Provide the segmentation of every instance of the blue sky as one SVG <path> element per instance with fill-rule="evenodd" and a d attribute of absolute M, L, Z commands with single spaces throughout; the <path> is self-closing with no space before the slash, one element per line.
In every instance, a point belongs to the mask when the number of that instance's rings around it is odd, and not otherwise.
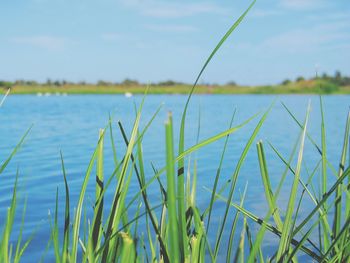
<path fill-rule="evenodd" d="M 205 60 L 225 32 L 251 2 L 245 0 L 227 1 L 213 1 L 181 0 L 177 1 L 153 0 L 1 0 L 0 5 L 0 80 L 30 79 L 41 81 L 60 79 L 94 82 L 101 79 L 109 81 L 120 81 L 126 78 L 137 79 L 145 83 L 170 79 L 192 83 Z M 315 75 L 315 71 L 333 73 L 336 69 L 350 76 L 350 0 L 259 0 L 243 22 L 227 41 L 204 73 L 201 82 L 224 83 L 232 80 L 242 84 L 275 84 L 287 78 L 292 79 L 300 75 L 311 77 Z"/>

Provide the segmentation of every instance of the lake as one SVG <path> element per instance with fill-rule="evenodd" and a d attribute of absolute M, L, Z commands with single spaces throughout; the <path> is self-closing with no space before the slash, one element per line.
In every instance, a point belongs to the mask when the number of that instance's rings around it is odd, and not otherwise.
<path fill-rule="evenodd" d="M 0 151 L 1 161 L 5 160 L 27 129 L 33 125 L 24 145 L 0 177 L 0 225 L 3 225 L 6 210 L 10 202 L 17 168 L 19 172 L 19 203 L 17 213 L 17 223 L 12 231 L 15 237 L 19 231 L 19 225 L 23 203 L 27 199 L 27 208 L 24 233 L 26 239 L 35 231 L 35 236 L 26 253 L 26 262 L 38 262 L 42 256 L 50 236 L 50 223 L 48 213 L 52 217 L 55 207 L 56 190 L 59 189 L 59 215 L 63 227 L 64 188 L 60 157 L 60 150 L 63 154 L 70 188 L 72 209 L 76 204 L 83 178 L 98 139 L 99 130 L 108 124 L 109 115 L 112 116 L 118 158 L 125 148 L 116 121 L 121 120 L 129 135 L 135 115 L 134 102 L 139 105 L 143 96 L 135 96 L 128 98 L 118 95 L 88 95 L 54 96 L 14 95 L 8 97 L 0 111 L 0 132 L 1 136 Z M 311 137 L 320 145 L 321 116 L 318 96 L 306 95 L 271 96 L 267 95 L 194 95 L 191 101 L 186 124 L 186 149 L 197 141 L 198 124 L 200 119 L 199 140 L 203 140 L 229 128 L 229 123 L 235 108 L 237 110 L 234 121 L 234 125 L 241 123 L 255 114 L 266 110 L 275 99 L 275 104 L 257 138 L 264 141 L 271 182 L 275 190 L 285 167 L 269 146 L 270 141 L 287 159 L 298 137 L 300 129 L 281 104 L 285 103 L 300 121 L 304 120 L 308 103 L 311 103 L 310 121 L 308 130 Z M 164 125 L 168 111 L 172 111 L 174 118 L 174 133 L 177 141 L 181 114 L 187 98 L 182 95 L 149 95 L 146 99 L 141 118 L 142 128 L 161 104 L 162 108 L 144 137 L 143 148 L 147 175 L 149 179 L 153 174 L 151 163 L 158 168 L 162 168 L 165 163 L 165 132 Z M 327 154 L 331 163 L 337 168 L 340 157 L 346 118 L 350 103 L 350 96 L 323 96 L 325 113 L 327 138 Z M 260 173 L 255 144 L 253 144 L 243 165 L 237 184 L 237 193 L 233 196 L 236 202 L 239 198 L 239 190 L 243 190 L 248 181 L 248 190 L 245 208 L 262 217 L 267 213 L 267 208 Z M 206 208 L 210 199 L 210 193 L 204 187 L 212 188 L 224 142 L 222 138 L 221 140 L 202 149 L 191 156 L 191 160 L 198 159 L 198 196 L 197 201 L 200 208 Z M 223 164 L 220 185 L 227 181 L 234 171 L 238 159 L 248 139 L 259 119 L 258 117 L 231 136 Z M 313 170 L 320 157 L 314 146 L 307 140 L 305 148 L 305 162 L 308 169 Z M 113 172 L 113 153 L 108 135 L 105 141 L 105 178 Z M 283 210 L 286 206 L 288 194 L 293 177 L 288 176 L 278 201 Z M 215 216 L 211 235 L 215 238 L 215 225 L 220 221 L 224 203 L 219 201 L 215 205 Z M 95 195 L 95 187 L 90 183 L 86 196 L 88 214 Z M 156 182 L 155 187 L 149 187 L 149 195 L 154 205 L 159 203 L 158 186 Z M 311 210 L 312 204 L 307 197 L 301 209 L 301 214 Z M 267 235 L 263 246 L 269 247 L 274 245 L 273 235 Z M 132 182 L 131 193 L 137 193 L 138 189 L 136 182 Z M 53 254 L 50 250 L 45 257 L 45 261 L 51 261 Z M 304 166 L 301 177 L 306 180 L 307 174 Z M 254 232 L 259 228 L 253 223 L 249 223 Z M 112 193 L 108 193 L 106 202 L 112 198 Z M 160 179 L 165 182 L 164 175 Z M 230 216 L 235 212 L 232 208 Z M 93 175 L 90 180 L 93 184 Z"/>

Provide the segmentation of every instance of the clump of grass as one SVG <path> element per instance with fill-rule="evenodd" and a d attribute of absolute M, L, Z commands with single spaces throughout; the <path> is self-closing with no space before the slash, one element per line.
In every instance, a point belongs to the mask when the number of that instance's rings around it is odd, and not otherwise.
<path fill-rule="evenodd" d="M 243 19 L 255 2 L 255 0 L 244 14 L 235 22 L 211 53 L 200 72 L 191 90 L 182 115 L 178 146 L 179 151 L 176 156 L 172 115 L 170 113 L 165 123 L 165 166 L 161 168 L 153 167 L 153 175 L 146 175 L 143 149 L 143 139 L 148 129 L 159 112 L 158 108 L 143 129 L 140 124 L 144 99 L 137 110 L 131 133 L 128 135 L 120 121 L 118 127 L 126 148 L 117 159 L 112 120 L 100 131 L 97 144 L 86 171 L 74 212 L 70 210 L 71 202 L 63 155 L 61 154 L 62 170 L 65 192 L 64 220 L 58 217 L 58 190 L 56 196 L 56 205 L 49 243 L 53 250 L 56 262 L 203 262 L 207 261 L 246 262 L 298 262 L 299 256 L 303 255 L 311 261 L 322 262 L 348 262 L 350 255 L 350 170 L 346 155 L 349 150 L 350 114 L 347 119 L 342 152 L 338 171 L 330 164 L 327 153 L 323 103 L 320 99 L 322 121 L 321 126 L 321 146 L 318 145 L 308 132 L 308 128 L 310 105 L 307 111 L 304 122 L 300 122 L 284 103 L 286 111 L 300 128 L 300 135 L 290 155 L 286 158 L 269 142 L 270 147 L 285 167 L 276 190 L 272 188 L 263 140 L 256 145 L 262 183 L 268 208 L 263 218 L 243 207 L 247 188 L 241 196 L 239 204 L 235 202 L 234 196 L 238 196 L 236 185 L 241 172 L 241 168 L 259 133 L 274 103 L 264 113 L 255 115 L 241 124 L 233 125 L 234 113 L 228 129 L 202 141 L 198 141 L 192 146 L 185 149 L 186 115 L 190 100 L 198 81 L 208 64 L 224 42 Z M 212 189 L 208 189 L 211 200 L 203 210 L 197 204 L 197 162 L 189 160 L 191 155 L 202 148 L 224 138 L 225 142 Z M 261 116 L 245 145 L 232 174 L 227 182 L 220 186 L 219 181 L 227 145 L 230 136 L 258 116 Z M 21 246 L 22 239 L 20 233 L 15 251 L 9 243 L 16 205 L 16 180 L 12 200 L 4 226 L 2 242 L 0 244 L 0 262 L 18 262 L 31 239 Z M 306 139 L 311 142 L 320 160 L 311 171 L 307 170 L 307 182 L 303 180 L 304 155 Z M 104 157 L 105 137 L 109 133 L 115 166 L 113 173 L 107 176 L 104 170 Z M 293 176 L 286 212 L 279 208 L 277 201 L 287 175 Z M 95 183 L 95 197 L 91 211 L 91 217 L 85 217 L 87 186 L 93 172 L 96 172 Z M 266 252 L 262 247 L 267 231 L 275 236 L 277 245 Z M 300 207 L 306 196 L 314 203 L 313 209 L 304 215 L 300 215 Z M 147 191 L 151 186 L 154 193 L 155 187 L 159 188 L 159 201 L 149 198 Z M 23 142 L 23 139 L 0 168 L 0 175 Z M 318 195 L 315 190 L 314 179 L 319 173 L 321 185 Z M 129 190 L 134 177 L 140 189 L 136 193 Z M 215 208 L 218 202 L 225 202 L 223 213 L 219 215 Z M 214 212 L 216 217 L 223 218 L 217 226 L 210 223 Z M 113 191 L 112 203 L 107 203 L 106 194 L 109 189 Z M 252 225 L 260 227 L 256 233 L 251 231 Z M 213 231 L 218 231 L 215 239 L 208 235 Z M 329 176 L 333 176 L 337 179 L 332 184 Z M 239 227 L 238 221 L 243 219 L 243 224 Z M 297 152 L 297 162 L 292 165 Z M 145 225 L 141 232 L 139 224 Z M 229 235 L 223 235 L 229 229 Z"/>
<path fill-rule="evenodd" d="M 2 225 L 2 235 L 0 243 L 0 262 L 8 263 L 9 262 L 19 262 L 22 256 L 32 239 L 33 235 L 26 241 L 22 244 L 22 236 L 24 224 L 26 208 L 26 204 L 24 204 L 22 215 L 21 225 L 15 227 L 19 227 L 19 234 L 16 238 L 17 241 L 15 245 L 11 242 L 11 238 L 13 226 L 15 220 L 17 204 L 17 194 L 18 170 L 17 170 L 11 201 L 7 210 L 5 221 Z M 20 141 L 15 147 L 11 153 L 7 158 L 0 166 L 0 177 L 12 159 L 23 144 L 26 137 L 30 130 L 29 128 L 23 137 L 22 137 Z M 3 103 L 4 99 L 3 99 L 1 104 Z"/>
<path fill-rule="evenodd" d="M 172 115 L 170 113 L 165 124 L 165 153 L 166 165 L 159 169 L 154 168 L 154 176 L 146 176 L 142 145 L 143 139 L 158 110 L 142 130 L 140 124 L 143 101 L 137 112 L 132 131 L 129 137 L 120 122 L 118 124 L 126 149 L 121 159 L 115 163 L 114 173 L 106 178 L 103 172 L 104 138 L 112 128 L 112 122 L 104 129 L 100 131 L 99 139 L 85 176 L 73 219 L 70 220 L 69 188 L 66 179 L 63 158 L 62 163 L 66 192 L 65 224 L 62 243 L 59 242 L 59 224 L 56 210 L 52 233 L 56 262 L 75 262 L 79 259 L 85 262 L 120 262 L 141 261 L 164 262 L 200 262 L 211 261 L 216 262 L 223 259 L 245 262 L 297 262 L 301 255 L 317 262 L 346 262 L 349 258 L 350 243 L 349 238 L 350 225 L 349 212 L 349 185 L 350 169 L 347 161 L 348 144 L 350 125 L 350 114 L 347 119 L 339 171 L 335 173 L 327 158 L 325 151 L 325 127 L 323 105 L 321 109 L 322 122 L 321 126 L 323 146 L 319 146 L 308 132 L 310 104 L 306 113 L 305 120 L 301 123 L 285 105 L 287 112 L 300 128 L 300 135 L 289 157 L 285 157 L 270 143 L 272 150 L 286 167 L 276 189 L 272 187 L 265 150 L 264 142 L 260 140 L 256 146 L 262 183 L 268 208 L 263 218 L 244 208 L 245 190 L 239 203 L 234 202 L 233 196 L 237 195 L 236 183 L 248 152 L 252 148 L 273 104 L 262 114 L 244 148 L 230 179 L 221 186 L 218 185 L 222 161 L 218 165 L 218 171 L 214 183 L 214 190 L 207 189 L 211 194 L 210 201 L 203 210 L 198 207 L 196 201 L 197 169 L 195 160 L 183 166 L 184 183 L 174 171 L 180 160 L 189 160 L 189 156 L 198 150 L 220 139 L 226 138 L 221 159 L 224 158 L 228 137 L 236 131 L 246 125 L 254 116 L 241 124 L 232 127 L 232 122 L 227 130 L 197 143 L 176 156 L 174 152 L 174 136 Z M 95 202 L 92 208 L 92 218 L 85 232 L 81 232 L 81 220 L 87 183 L 94 167 L 96 167 L 96 193 Z M 320 159 L 311 170 L 307 170 L 307 180 L 303 177 L 305 142 L 310 140 Z M 285 213 L 277 204 L 281 189 L 288 174 L 293 177 Z M 264 252 L 262 246 L 267 231 L 275 235 L 276 247 Z M 111 204 L 104 202 L 104 196 L 112 181 L 116 182 L 114 198 Z M 300 214 L 301 203 L 307 198 L 311 199 L 315 206 L 307 213 Z M 147 191 L 151 186 L 154 193 L 154 184 L 158 184 L 160 201 L 153 200 L 148 197 Z M 136 193 L 131 193 L 129 189 L 133 176 L 137 179 L 140 190 Z M 215 209 L 216 203 L 225 201 L 225 210 L 219 215 Z M 222 219 L 219 225 L 210 224 L 210 217 L 214 213 Z M 320 194 L 316 194 L 314 183 L 318 174 L 321 182 Z M 209 228 L 218 232 L 215 240 L 208 236 Z M 328 179 L 330 170 L 337 179 L 331 184 Z M 180 230 L 182 216 L 185 220 L 185 235 Z M 179 202 L 183 202 L 184 214 L 180 215 Z M 260 225 L 260 229 L 256 232 L 251 231 L 255 224 Z M 144 236 L 139 228 L 139 224 L 144 224 Z M 179 188 L 183 188 L 183 197 L 179 195 Z M 236 224 L 240 219 L 244 222 L 240 227 Z M 227 229 L 231 230 L 229 235 L 222 234 Z M 292 162 L 297 158 L 294 166 Z M 238 243 L 234 240 L 239 237 Z"/>

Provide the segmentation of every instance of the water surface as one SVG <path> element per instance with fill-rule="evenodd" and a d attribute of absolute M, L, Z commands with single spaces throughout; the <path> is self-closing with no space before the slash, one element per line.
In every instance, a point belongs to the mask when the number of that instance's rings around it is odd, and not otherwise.
<path fill-rule="evenodd" d="M 3 224 L 6 210 L 9 205 L 17 168 L 19 172 L 19 203 L 27 202 L 27 209 L 24 232 L 26 239 L 35 231 L 35 236 L 26 253 L 26 262 L 37 262 L 41 257 L 49 239 L 50 227 L 48 214 L 53 213 L 57 188 L 59 192 L 59 212 L 61 216 L 64 211 L 64 189 L 60 158 L 60 150 L 63 154 L 71 193 L 72 210 L 76 204 L 82 181 L 90 159 L 97 142 L 99 129 L 107 126 L 109 115 L 112 115 L 117 155 L 119 159 L 125 147 L 116 124 L 120 119 L 129 134 L 135 117 L 134 102 L 139 106 L 142 96 L 136 96 L 129 98 L 117 95 L 32 96 L 34 95 L 9 96 L 0 112 L 0 132 L 1 136 L 0 151 L 1 161 L 5 160 L 27 129 L 32 127 L 23 147 L 0 177 L 0 223 Z M 256 140 L 260 139 L 264 140 L 272 184 L 275 188 L 285 168 L 266 142 L 271 143 L 287 158 L 297 140 L 300 130 L 298 126 L 282 106 L 281 101 L 286 104 L 300 121 L 304 120 L 308 103 L 311 102 L 309 132 L 316 142 L 320 143 L 320 122 L 319 97 L 304 95 L 273 96 L 257 95 L 196 95 L 192 99 L 187 117 L 186 147 L 193 145 L 197 139 L 198 126 L 200 118 L 199 141 L 207 138 L 227 129 L 233 112 L 237 109 L 234 121 L 235 126 L 257 113 L 265 111 L 275 99 L 275 104 Z M 177 139 L 181 114 L 187 97 L 180 95 L 149 95 L 146 99 L 142 115 L 141 128 L 145 125 L 159 106 L 163 104 L 162 109 L 145 135 L 143 147 L 147 177 L 152 177 L 151 161 L 157 168 L 162 168 L 165 162 L 164 149 L 165 136 L 164 123 L 168 111 L 173 111 L 175 135 Z M 349 107 L 350 96 L 325 96 L 324 100 L 329 161 L 337 168 L 343 138 L 346 115 Z M 255 144 L 254 143 L 240 172 L 234 199 L 239 199 L 239 191 L 248 183 L 248 193 L 245 207 L 263 218 L 266 213 L 266 204 L 257 159 Z M 198 205 L 204 209 L 208 203 L 211 194 L 203 187 L 212 187 L 223 146 L 224 139 L 201 150 L 191 158 L 198 160 Z M 233 172 L 242 151 L 260 116 L 231 136 L 223 165 L 221 183 L 229 179 Z M 305 159 L 309 169 L 313 169 L 320 157 L 313 145 L 308 140 L 305 150 Z M 109 139 L 106 138 L 105 176 L 107 177 L 113 172 L 113 155 Z M 219 222 L 224 203 L 217 202 L 213 222 L 213 239 L 216 232 L 215 226 Z M 281 207 L 285 207 L 290 183 L 293 178 L 289 175 L 279 201 Z M 91 209 L 95 194 L 94 184 L 90 184 L 86 196 L 87 210 Z M 153 204 L 159 203 L 158 186 L 148 189 Z M 301 210 L 304 214 L 311 209 L 311 203 L 306 201 Z M 267 247 L 274 242 L 272 236 L 268 235 L 264 243 Z M 130 189 L 131 195 L 138 192 L 137 184 L 133 183 Z M 22 205 L 18 205 L 18 221 L 19 223 Z M 19 233 L 18 223 L 13 230 L 15 236 Z M 306 181 L 307 173 L 305 167 L 301 175 Z M 52 252 L 47 252 L 46 260 L 52 259 Z M 107 202 L 111 200 L 112 193 L 108 193 Z M 251 223 L 253 230 L 258 228 Z M 230 214 L 232 220 L 234 209 Z"/>

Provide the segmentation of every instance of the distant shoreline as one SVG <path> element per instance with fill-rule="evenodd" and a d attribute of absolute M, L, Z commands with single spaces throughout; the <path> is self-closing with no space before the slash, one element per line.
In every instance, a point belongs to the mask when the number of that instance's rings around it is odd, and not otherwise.
<path fill-rule="evenodd" d="M 302 82 L 293 82 L 286 85 L 256 86 L 221 85 L 198 85 L 193 93 L 197 94 L 350 94 L 350 86 L 339 86 L 331 85 L 314 81 L 304 81 Z M 51 94 L 55 95 L 76 94 L 144 94 L 147 88 L 147 85 L 88 85 L 68 84 L 59 86 L 51 85 L 32 85 L 28 86 L 24 85 L 20 85 L 11 87 L 11 94 L 33 94 L 46 95 Z M 187 85 L 174 85 L 168 86 L 156 85 L 148 87 L 148 94 L 188 94 L 192 87 L 191 85 Z M 4 88 L 0 90 L 4 95 L 8 89 Z"/>

